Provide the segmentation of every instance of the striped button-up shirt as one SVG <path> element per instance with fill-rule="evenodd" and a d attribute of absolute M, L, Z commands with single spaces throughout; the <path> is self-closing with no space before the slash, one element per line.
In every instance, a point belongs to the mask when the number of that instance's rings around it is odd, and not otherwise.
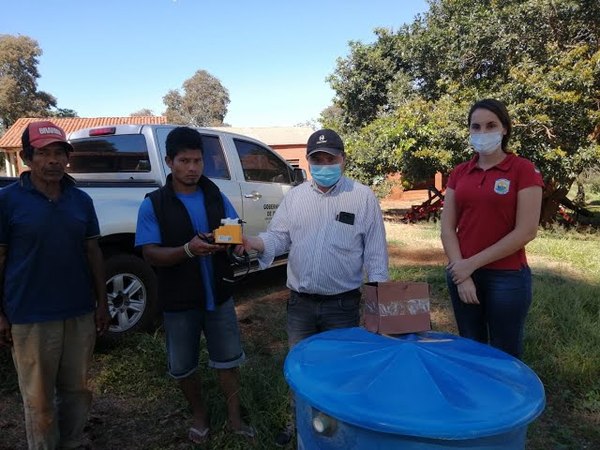
<path fill-rule="evenodd" d="M 334 295 L 361 287 L 365 271 L 370 282 L 388 281 L 388 254 L 383 219 L 377 198 L 369 188 L 343 176 L 339 182 L 326 193 L 321 192 L 313 182 L 306 182 L 290 190 L 285 196 L 272 219 L 266 232 L 259 234 L 264 243 L 264 252 L 258 256 L 261 268 L 269 267 L 275 257 L 289 251 L 287 286 L 294 291 L 310 294 Z"/>

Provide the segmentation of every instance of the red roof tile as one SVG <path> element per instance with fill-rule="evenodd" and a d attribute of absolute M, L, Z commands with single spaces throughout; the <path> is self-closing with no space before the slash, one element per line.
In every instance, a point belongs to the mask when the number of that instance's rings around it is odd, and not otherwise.
<path fill-rule="evenodd" d="M 14 123 L 0 139 L 0 151 L 17 151 L 21 149 L 21 136 L 24 130 L 29 123 L 41 120 L 50 120 L 64 130 L 67 135 L 71 132 L 84 128 L 93 127 L 122 124 L 167 124 L 166 116 L 130 116 L 128 117 L 107 117 L 85 118 L 76 117 L 72 118 L 20 118 Z"/>
<path fill-rule="evenodd" d="M 285 145 L 306 146 L 307 141 L 310 136 L 315 130 L 309 127 L 214 127 L 214 129 L 232 132 L 252 137 L 272 146 L 277 145 L 281 146 Z"/>

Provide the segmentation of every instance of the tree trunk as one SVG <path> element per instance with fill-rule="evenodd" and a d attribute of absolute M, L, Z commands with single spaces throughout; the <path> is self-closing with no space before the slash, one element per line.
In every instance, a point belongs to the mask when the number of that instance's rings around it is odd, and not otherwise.
<path fill-rule="evenodd" d="M 556 221 L 557 217 L 557 214 L 561 200 L 565 197 L 569 190 L 567 187 L 557 187 L 553 181 L 549 181 L 546 185 L 543 195 L 540 222 L 542 226 L 546 226 Z"/>

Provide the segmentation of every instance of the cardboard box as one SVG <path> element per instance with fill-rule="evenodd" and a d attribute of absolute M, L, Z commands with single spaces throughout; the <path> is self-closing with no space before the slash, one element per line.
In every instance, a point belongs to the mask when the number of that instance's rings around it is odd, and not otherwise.
<path fill-rule="evenodd" d="M 364 284 L 365 297 L 364 318 L 365 328 L 369 331 L 381 334 L 401 334 L 427 331 L 431 329 L 429 299 L 429 284 L 424 282 L 374 282 Z"/>

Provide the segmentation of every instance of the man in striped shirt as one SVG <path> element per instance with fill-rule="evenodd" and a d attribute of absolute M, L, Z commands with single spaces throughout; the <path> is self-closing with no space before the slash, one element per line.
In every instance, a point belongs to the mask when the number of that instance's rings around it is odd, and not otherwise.
<path fill-rule="evenodd" d="M 388 281 L 388 255 L 383 219 L 377 198 L 368 187 L 343 176 L 346 157 L 343 142 L 337 133 L 327 128 L 312 134 L 307 143 L 307 156 L 312 180 L 294 188 L 287 193 L 272 219 L 266 232 L 256 236 L 244 236 L 244 244 L 247 250 L 259 251 L 259 262 L 261 269 L 270 266 L 276 256 L 289 252 L 287 272 L 287 286 L 291 291 L 287 309 L 287 333 L 290 348 L 301 340 L 317 333 L 332 329 L 358 326 L 360 315 L 359 309 L 361 294 L 359 289 L 366 275 L 369 282 Z M 286 445 L 293 433 L 293 426 L 288 429 L 287 441 L 281 432 L 277 439 L 277 444 Z"/>

